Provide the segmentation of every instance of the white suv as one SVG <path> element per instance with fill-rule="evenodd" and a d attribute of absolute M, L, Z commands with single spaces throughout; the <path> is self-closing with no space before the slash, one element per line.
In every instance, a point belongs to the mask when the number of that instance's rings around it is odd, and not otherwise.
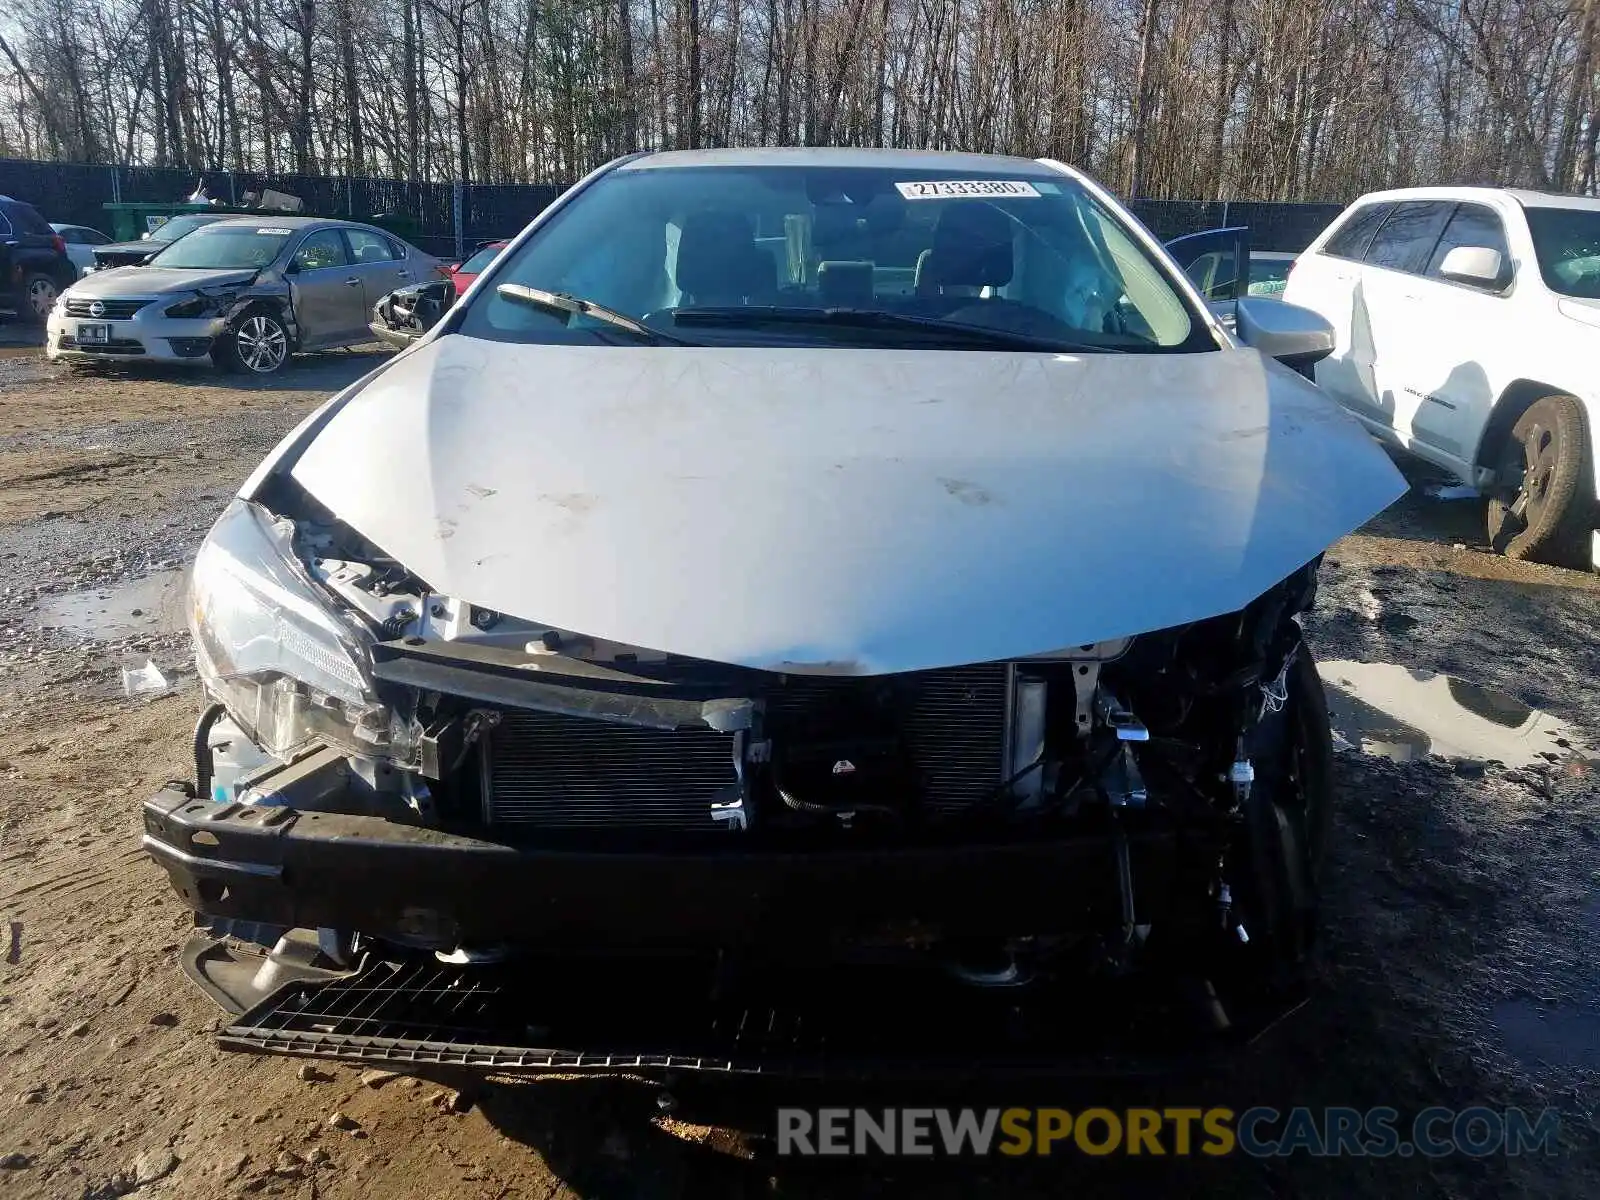
<path fill-rule="evenodd" d="M 1462 187 L 1409 189 L 1369 194 L 1356 201 L 1298 257 L 1283 298 L 1322 314 L 1336 329 L 1336 349 L 1316 366 L 1316 381 L 1378 436 L 1458 475 L 1487 495 L 1489 540 L 1510 557 L 1586 566 L 1594 559 L 1596 460 L 1591 439 L 1600 404 L 1600 200 L 1510 190 Z"/>

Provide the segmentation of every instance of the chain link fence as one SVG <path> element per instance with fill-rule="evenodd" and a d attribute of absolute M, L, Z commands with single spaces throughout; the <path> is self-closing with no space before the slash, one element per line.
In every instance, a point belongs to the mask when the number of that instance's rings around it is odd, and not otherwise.
<path fill-rule="evenodd" d="M 237 206 L 248 193 L 271 189 L 300 197 L 307 213 L 358 219 L 378 218 L 427 252 L 448 258 L 464 257 L 478 242 L 512 237 L 563 190 L 555 185 L 463 184 L 356 177 L 192 170 L 180 168 L 76 164 L 0 159 L 0 192 L 34 204 L 49 221 L 86 225 L 110 233 L 105 203 L 178 202 L 201 184 L 210 198 Z M 1225 225 L 1249 225 L 1254 249 L 1296 252 L 1302 250 L 1342 209 L 1336 204 L 1211 201 L 1137 200 L 1129 206 L 1162 240 Z"/>

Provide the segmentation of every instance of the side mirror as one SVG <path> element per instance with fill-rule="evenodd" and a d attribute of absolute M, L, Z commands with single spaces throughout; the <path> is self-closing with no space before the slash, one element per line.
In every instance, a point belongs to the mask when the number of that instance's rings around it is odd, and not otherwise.
<path fill-rule="evenodd" d="M 1457 246 L 1448 251 L 1439 268 L 1440 274 L 1443 278 L 1477 287 L 1492 288 L 1499 286 L 1503 264 L 1502 256 L 1498 250 L 1479 246 Z"/>
<path fill-rule="evenodd" d="M 1335 332 L 1330 323 L 1311 310 L 1279 300 L 1246 297 L 1236 301 L 1236 334 L 1242 342 L 1308 376 L 1312 365 L 1331 354 L 1335 346 Z"/>
<path fill-rule="evenodd" d="M 295 275 L 301 272 L 301 266 L 299 260 L 295 258 L 291 258 L 285 266 L 284 271 L 284 275 Z"/>

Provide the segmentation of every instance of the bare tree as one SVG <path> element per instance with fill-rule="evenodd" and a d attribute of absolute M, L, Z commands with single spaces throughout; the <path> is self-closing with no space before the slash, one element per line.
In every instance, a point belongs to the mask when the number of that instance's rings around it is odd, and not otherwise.
<path fill-rule="evenodd" d="M 0 154 L 89 161 L 116 159 L 206 169 L 369 173 L 403 178 L 517 182 L 569 180 L 610 156 L 638 148 L 793 143 L 963 148 L 1068 159 L 1137 196 L 1342 199 L 1375 186 L 1432 181 L 1498 182 L 1596 192 L 1600 116 L 1600 0 L 637 0 L 403 0 L 376 8 L 347 0 L 14 0 L 16 16 L 0 39 Z"/>

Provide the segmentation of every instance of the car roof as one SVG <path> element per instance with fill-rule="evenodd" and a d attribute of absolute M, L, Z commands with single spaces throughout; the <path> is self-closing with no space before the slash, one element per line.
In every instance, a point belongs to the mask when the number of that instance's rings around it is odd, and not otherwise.
<path fill-rule="evenodd" d="M 321 217 L 263 213 L 239 213 L 222 215 L 216 224 L 245 225 L 296 230 L 323 227 L 336 227 L 361 224 L 357 222 Z M 176 214 L 180 216 L 201 214 Z"/>
<path fill-rule="evenodd" d="M 861 167 L 897 167 L 909 170 L 948 170 L 954 172 L 1024 172 L 1058 179 L 1057 170 L 1030 158 L 958 152 L 867 148 L 804 147 L 732 148 L 655 152 L 623 162 L 616 169 L 623 172 L 664 168 L 775 166 L 804 166 L 826 168 Z"/>
<path fill-rule="evenodd" d="M 1462 185 L 1392 189 L 1369 193 L 1359 197 L 1355 203 L 1394 202 L 1409 200 L 1487 200 L 1493 198 L 1510 198 L 1525 207 L 1554 207 L 1595 210 L 1600 210 L 1600 198 L 1525 189 Z"/>

